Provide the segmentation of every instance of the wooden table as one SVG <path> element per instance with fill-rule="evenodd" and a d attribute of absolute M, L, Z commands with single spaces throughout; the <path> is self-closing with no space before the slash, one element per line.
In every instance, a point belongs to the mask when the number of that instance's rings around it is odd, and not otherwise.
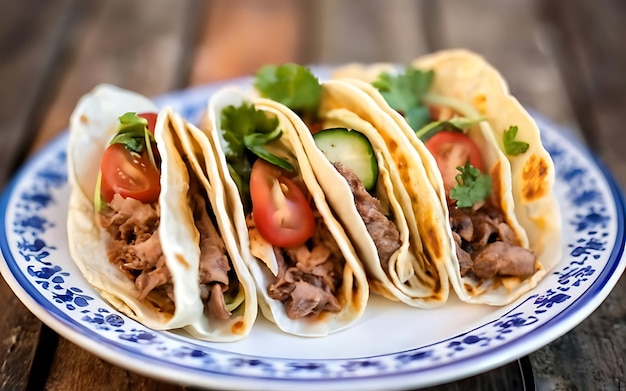
<path fill-rule="evenodd" d="M 4 186 L 21 163 L 68 126 L 68 118 L 78 98 L 100 82 L 107 82 L 151 96 L 190 86 L 248 74 L 263 64 L 293 61 L 306 64 L 385 61 L 404 62 L 422 54 L 444 48 L 465 47 L 482 54 L 500 70 L 521 102 L 553 121 L 571 128 L 573 137 L 581 137 L 612 170 L 622 187 L 626 184 L 626 52 L 623 41 L 626 36 L 626 2 L 618 0 L 587 1 L 495 0 L 426 0 L 422 1 L 330 0 L 179 0 L 111 0 L 93 1 L 71 0 L 10 0 L 3 3 L 0 15 L 0 189 Z M 0 359 L 0 388 L 9 390 L 32 389 L 63 390 L 180 390 L 181 386 L 146 378 L 101 360 L 51 331 L 30 313 L 0 279 Z M 537 390 L 594 389 L 613 390 L 626 389 L 626 283 L 623 277 L 605 302 L 575 329 L 521 361 L 532 366 Z M 506 381 L 511 365 L 437 389 L 514 389 Z"/>

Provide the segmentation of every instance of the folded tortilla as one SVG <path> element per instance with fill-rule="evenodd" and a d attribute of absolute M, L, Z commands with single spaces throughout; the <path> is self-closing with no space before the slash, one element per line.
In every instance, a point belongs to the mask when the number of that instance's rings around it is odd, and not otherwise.
<path fill-rule="evenodd" d="M 502 76 L 480 56 L 464 50 L 449 50 L 415 59 L 411 64 L 415 69 L 435 71 L 434 82 L 429 92 L 438 97 L 450 98 L 459 104 L 453 110 L 472 116 L 482 116 L 485 120 L 470 129 L 468 135 L 478 144 L 494 183 L 494 196 L 520 245 L 535 254 L 535 273 L 525 278 L 502 275 L 483 280 L 471 275 L 461 276 L 458 253 L 453 250 L 448 266 L 450 280 L 458 296 L 465 302 L 504 305 L 516 299 L 536 286 L 549 270 L 559 262 L 562 249 L 560 245 L 561 225 L 560 212 L 553 189 L 555 175 L 554 164 L 541 142 L 539 130 L 533 119 L 510 93 Z M 420 155 L 423 160 L 432 184 L 439 189 L 438 197 L 446 216 L 446 231 L 452 232 L 449 212 L 441 178 L 434 158 L 403 117 L 391 107 L 372 84 L 382 72 L 397 73 L 398 69 L 393 64 L 380 64 L 368 65 L 352 64 L 338 70 L 333 76 L 356 86 L 376 101 L 379 106 L 394 119 L 400 131 Z M 505 153 L 504 142 L 504 132 L 511 126 L 518 126 L 517 139 L 529 144 L 528 150 L 521 154 L 512 156 Z"/>
<path fill-rule="evenodd" d="M 206 340 L 222 342 L 242 339 L 248 334 L 256 317 L 257 305 L 254 284 L 239 252 L 230 219 L 226 213 L 225 200 L 220 178 L 216 171 L 212 150 L 203 146 L 203 138 L 196 140 L 201 131 L 184 121 L 168 107 L 160 111 L 156 121 L 154 137 L 160 158 L 160 195 L 155 205 L 142 204 L 138 201 L 116 195 L 120 202 L 131 202 L 129 209 L 151 210 L 158 225 L 148 240 L 131 243 L 131 249 L 141 263 L 142 257 L 137 245 L 153 241 L 149 251 L 162 251 L 165 267 L 155 267 L 163 274 L 158 278 L 166 278 L 170 274 L 171 290 L 158 292 L 158 287 L 147 294 L 138 288 L 132 271 L 126 270 L 109 260 L 108 252 L 115 241 L 100 222 L 101 217 L 94 205 L 96 183 L 100 170 L 100 157 L 117 131 L 120 115 L 129 112 L 157 112 L 155 105 L 145 97 L 110 85 L 101 85 L 80 99 L 71 117 L 68 147 L 68 177 L 71 188 L 67 225 L 68 239 L 71 256 L 85 278 L 108 301 L 117 309 L 147 326 L 157 330 L 183 329 L 194 337 Z M 209 237 L 221 252 L 220 262 L 229 263 L 222 271 L 228 274 L 228 283 L 202 283 L 201 270 L 206 274 L 208 262 L 201 246 Z M 234 306 L 216 318 L 217 308 L 225 304 Z M 221 296 L 226 295 L 222 304 L 210 304 Z M 231 287 L 231 291 L 215 292 L 225 286 Z M 229 304 L 229 299 L 237 301 Z"/>
<path fill-rule="evenodd" d="M 365 274 L 354 249 L 343 228 L 335 218 L 332 211 L 326 201 L 324 193 L 316 179 L 310 163 L 293 126 L 283 113 L 253 100 L 251 94 L 229 86 L 211 96 L 204 128 L 216 149 L 219 169 L 223 179 L 228 201 L 228 208 L 235 226 L 242 255 L 254 278 L 258 291 L 260 308 L 265 317 L 276 324 L 283 331 L 291 334 L 309 337 L 319 337 L 347 328 L 360 318 L 365 309 L 369 295 L 369 290 Z M 269 243 L 252 224 L 250 214 L 246 215 L 238 187 L 231 175 L 225 153 L 229 148 L 223 132 L 221 112 L 229 106 L 240 107 L 243 103 L 251 104 L 268 116 L 277 118 L 282 135 L 269 146 L 274 154 L 286 160 L 294 166 L 298 179 L 304 186 L 310 197 L 310 203 L 316 215 L 316 231 L 306 244 L 293 248 L 278 248 Z M 317 291 L 313 283 L 309 284 L 307 278 L 281 272 L 286 266 L 293 270 L 306 270 L 307 264 L 292 253 L 301 251 L 305 255 L 315 253 L 318 248 L 329 249 L 330 255 L 324 263 L 332 261 L 334 270 L 340 270 L 338 274 L 340 283 L 333 293 L 340 307 L 332 310 L 317 307 L 304 316 L 294 310 L 300 307 L 299 303 L 315 303 L 328 292 Z M 283 301 L 271 297 L 270 288 L 278 281 L 286 282 L 295 292 Z M 313 296 L 300 295 L 299 290 L 312 292 Z M 317 282 L 320 275 L 310 277 Z"/>
<path fill-rule="evenodd" d="M 268 99 L 258 100 L 259 104 L 274 107 L 286 114 L 297 130 L 302 144 L 321 187 L 324 191 L 328 202 L 348 233 L 365 268 L 372 291 L 394 300 L 398 300 L 413 307 L 432 308 L 442 305 L 447 301 L 449 293 L 449 282 L 446 268 L 450 258 L 451 236 L 444 229 L 444 215 L 438 202 L 436 190 L 431 184 L 418 153 L 399 137 L 396 123 L 371 98 L 355 87 L 345 82 L 331 80 L 321 83 L 322 93 L 318 116 L 321 123 L 321 129 L 344 128 L 361 133 L 368 139 L 375 153 L 379 172 L 377 183 L 373 196 L 382 206 L 387 218 L 396 226 L 399 232 L 399 246 L 388 258 L 381 247 L 386 245 L 383 240 L 374 239 L 377 222 L 371 219 L 368 206 L 358 204 L 370 196 L 350 185 L 354 180 L 339 171 L 317 147 L 308 126 L 296 113 L 280 103 Z M 364 217 L 359 213 L 359 209 L 370 216 Z"/>

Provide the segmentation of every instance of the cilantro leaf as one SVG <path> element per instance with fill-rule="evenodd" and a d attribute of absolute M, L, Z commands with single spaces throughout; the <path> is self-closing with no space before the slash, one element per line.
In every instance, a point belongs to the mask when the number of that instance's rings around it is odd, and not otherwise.
<path fill-rule="evenodd" d="M 503 140 L 505 151 L 507 155 L 512 156 L 521 154 L 526 152 L 529 148 L 529 144 L 525 142 L 515 140 L 518 132 L 518 126 L 510 126 L 509 129 L 504 131 L 503 136 Z"/>
<path fill-rule="evenodd" d="M 145 118 L 137 116 L 135 112 L 128 112 L 119 117 L 120 124 L 116 134 L 111 141 L 110 144 L 120 143 L 124 145 L 126 149 L 136 153 L 141 154 L 148 140 L 150 142 L 154 142 L 154 137 L 147 129 L 148 122 Z"/>
<path fill-rule="evenodd" d="M 247 102 L 237 107 L 231 105 L 224 108 L 221 113 L 221 120 L 222 134 L 224 141 L 223 149 L 229 166 L 229 171 L 238 188 L 245 207 L 249 206 L 249 183 L 252 164 L 256 156 L 263 159 L 288 171 L 293 171 L 294 167 L 287 161 L 275 155 L 266 148 L 266 144 L 281 137 L 282 131 L 279 127 L 279 122 L 277 118 L 268 116 L 262 111 L 256 110 L 251 103 Z"/>
<path fill-rule="evenodd" d="M 392 108 L 404 115 L 412 129 L 416 130 L 421 128 L 428 123 L 430 116 L 428 109 L 423 103 L 423 97 L 431 88 L 434 77 L 434 73 L 432 70 L 424 71 L 408 66 L 403 74 L 393 75 L 386 73 L 381 74 L 373 84 L 378 90 Z"/>
<path fill-rule="evenodd" d="M 255 76 L 254 83 L 254 87 L 259 91 L 262 96 L 276 101 L 288 107 L 300 115 L 304 115 L 314 118 L 320 103 L 322 88 L 318 79 L 308 68 L 294 63 L 287 63 L 280 66 L 268 65 L 261 68 Z"/>
<path fill-rule="evenodd" d="M 225 154 L 229 161 L 236 161 L 246 158 L 245 151 L 247 150 L 275 165 L 292 172 L 295 168 L 287 161 L 275 155 L 266 149 L 265 145 L 280 138 L 282 134 L 282 130 L 278 127 L 279 123 L 277 118 L 268 117 L 263 111 L 256 110 L 251 103 L 245 103 L 240 107 L 228 106 L 222 110 L 221 116 L 222 122 L 223 136 L 226 143 L 225 150 Z"/>
<path fill-rule="evenodd" d="M 483 200 L 491 194 L 492 190 L 492 181 L 490 176 L 486 174 L 482 174 L 479 169 L 473 166 L 467 161 L 464 167 L 457 167 L 460 173 L 455 178 L 458 185 L 450 190 L 450 198 L 457 201 L 456 208 L 465 207 L 471 207 L 475 203 Z"/>

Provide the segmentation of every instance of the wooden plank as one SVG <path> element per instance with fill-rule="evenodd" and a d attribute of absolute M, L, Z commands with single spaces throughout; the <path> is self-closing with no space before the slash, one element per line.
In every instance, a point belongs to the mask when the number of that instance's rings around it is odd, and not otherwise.
<path fill-rule="evenodd" d="M 57 0 L 43 3 L 33 0 L 18 2 L 14 1 L 4 5 L 0 18 L 0 57 L 3 61 L 0 70 L 0 79 L 3 87 L 0 92 L 0 135 L 3 141 L 0 146 L 0 189 L 5 185 L 24 147 L 23 141 L 30 141 L 36 130 L 36 120 L 33 116 L 34 111 L 45 103 L 50 77 L 56 70 L 55 65 L 59 59 L 58 55 L 62 36 L 67 32 L 67 21 L 72 16 L 64 11 L 73 4 L 75 0 Z"/>
<path fill-rule="evenodd" d="M 193 34 L 186 30 L 197 25 L 194 19 L 200 15 L 196 10 L 202 6 L 201 1 L 189 0 L 175 6 L 168 0 L 149 1 L 145 0 L 130 2 L 115 0 L 97 2 L 98 7 L 88 19 L 82 21 L 80 33 L 68 38 L 76 40 L 72 49 L 68 51 L 66 72 L 60 79 L 60 86 L 49 109 L 43 118 L 31 151 L 37 150 L 54 136 L 67 127 L 69 116 L 79 98 L 100 83 L 109 83 L 138 92 L 147 96 L 154 96 L 182 87 L 186 80 L 188 69 L 181 67 L 187 63 L 180 60 L 186 57 L 191 46 Z"/>
<path fill-rule="evenodd" d="M 383 3 L 375 0 L 346 0 L 342 1 L 325 0 L 317 2 L 317 13 L 315 13 L 315 27 L 309 27 L 313 32 L 309 38 L 318 40 L 313 58 L 315 62 L 334 65 L 349 62 L 406 62 L 428 51 L 427 44 L 424 37 L 422 23 L 424 16 L 419 2 L 410 2 L 402 0 L 390 0 Z M 309 20 L 309 26 L 314 23 Z"/>
<path fill-rule="evenodd" d="M 29 378 L 41 330 L 41 323 L 21 303 L 8 287 L 4 280 L 0 280 L 0 305 L 9 311 L 2 311 L 0 318 L 0 331 L 2 335 L 0 342 L 0 389 L 19 390 L 26 389 L 29 382 Z"/>
<path fill-rule="evenodd" d="M 100 359 L 63 338 L 60 338 L 59 343 L 46 385 L 46 390 L 100 390 L 104 391 L 111 390 L 125 391 L 148 390 L 171 391 L 184 390 L 182 386 L 149 378 L 143 376 L 110 364 Z"/>
<path fill-rule="evenodd" d="M 301 38 L 299 4 L 290 0 L 215 0 L 210 3 L 204 25 L 199 37 L 190 78 L 190 85 L 200 84 L 252 74 L 263 65 L 300 61 L 298 46 Z"/>
<path fill-rule="evenodd" d="M 58 70 L 54 65 L 59 58 L 58 53 L 62 36 L 67 33 L 67 20 L 72 17 L 64 12 L 73 4 L 74 0 L 58 0 L 42 3 L 35 0 L 5 3 L 0 18 L 0 56 L 2 63 L 0 70 L 0 83 L 3 87 L 0 92 L 0 137 L 3 141 L 0 145 L 0 189 L 4 187 L 14 168 L 19 162 L 23 151 L 27 146 L 36 130 L 35 113 L 45 105 L 46 88 L 50 87 L 49 78 Z M 51 336 L 43 330 L 41 322 L 23 306 L 4 281 L 0 281 L 0 307 L 5 309 L 0 316 L 0 363 L 0 388 L 14 390 L 26 389 L 34 384 L 30 372 L 38 367 L 37 355 L 40 336 Z M 55 335 L 46 340 L 54 346 Z"/>
<path fill-rule="evenodd" d="M 542 3 L 543 15 L 547 22 L 552 23 L 551 48 L 558 56 L 559 62 L 572 103 L 575 108 L 575 114 L 591 146 L 609 166 L 615 174 L 622 187 L 626 186 L 626 162 L 623 157 L 623 152 L 626 147 L 626 140 L 623 136 L 623 103 L 626 99 L 626 53 L 623 49 L 622 37 L 626 35 L 626 27 L 623 22 L 626 15 L 626 3 L 616 0 L 593 2 L 574 1 L 566 6 L 555 1 Z"/>

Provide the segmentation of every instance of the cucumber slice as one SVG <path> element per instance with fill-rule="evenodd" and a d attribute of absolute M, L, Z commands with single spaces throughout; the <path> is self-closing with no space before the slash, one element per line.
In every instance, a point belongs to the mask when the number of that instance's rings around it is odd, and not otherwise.
<path fill-rule="evenodd" d="M 313 137 L 316 144 L 330 162 L 335 163 L 339 162 L 345 167 L 353 171 L 363 184 L 366 190 L 370 191 L 374 190 L 378 176 L 378 167 L 375 155 L 372 147 L 368 139 L 361 133 L 357 131 L 344 128 L 332 128 L 323 130 L 314 134 Z"/>

